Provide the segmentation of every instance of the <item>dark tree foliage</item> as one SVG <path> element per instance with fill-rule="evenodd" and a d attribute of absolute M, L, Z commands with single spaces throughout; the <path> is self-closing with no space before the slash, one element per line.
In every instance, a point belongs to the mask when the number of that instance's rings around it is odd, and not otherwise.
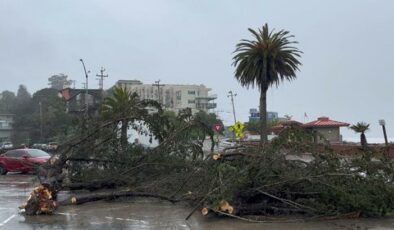
<path fill-rule="evenodd" d="M 10 111 L 14 116 L 12 135 L 12 139 L 14 146 L 18 146 L 21 144 L 29 145 L 33 143 L 37 143 L 54 141 L 58 141 L 69 135 L 70 135 L 76 124 L 75 119 L 71 115 L 66 113 L 65 103 L 62 100 L 58 95 L 58 90 L 49 88 L 42 89 L 34 93 L 32 98 L 25 86 L 20 86 L 16 97 L 15 98 L 15 106 Z M 42 126 L 42 138 L 41 135 L 41 124 Z"/>
<path fill-rule="evenodd" d="M 15 93 L 6 90 L 1 93 L 0 106 L 0 113 L 5 114 L 12 114 L 12 113 L 14 110 L 16 102 L 16 98 Z"/>
<path fill-rule="evenodd" d="M 68 77 L 67 75 L 60 73 L 62 74 L 53 75 L 49 78 L 48 79 L 49 83 L 47 84 L 50 85 L 50 88 L 58 90 L 60 90 L 66 87 L 70 87 L 72 81 L 67 79 Z"/>

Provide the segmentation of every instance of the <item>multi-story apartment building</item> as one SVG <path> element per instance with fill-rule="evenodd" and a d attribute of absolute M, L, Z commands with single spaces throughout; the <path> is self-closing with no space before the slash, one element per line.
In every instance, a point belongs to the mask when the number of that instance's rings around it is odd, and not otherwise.
<path fill-rule="evenodd" d="M 138 94 L 141 99 L 149 99 L 158 101 L 167 109 L 177 112 L 182 109 L 191 108 L 194 113 L 201 110 L 207 112 L 208 112 L 212 109 L 216 108 L 216 103 L 213 101 L 218 97 L 215 95 L 210 95 L 208 92 L 212 90 L 203 85 L 189 85 L 167 84 L 158 86 L 153 84 L 144 84 L 138 80 L 120 80 L 116 82 L 116 86 L 124 87 L 129 90 Z"/>
<path fill-rule="evenodd" d="M 13 115 L 11 114 L 0 114 L 0 142 L 5 141 L 9 141 L 11 136 L 12 131 Z"/>

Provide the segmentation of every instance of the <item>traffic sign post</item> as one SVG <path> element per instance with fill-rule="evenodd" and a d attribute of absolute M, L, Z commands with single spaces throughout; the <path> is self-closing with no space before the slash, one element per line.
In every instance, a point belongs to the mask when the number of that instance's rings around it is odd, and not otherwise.
<path fill-rule="evenodd" d="M 222 129 L 222 125 L 220 124 L 215 124 L 213 127 L 216 132 L 219 133 L 220 133 L 220 132 Z"/>

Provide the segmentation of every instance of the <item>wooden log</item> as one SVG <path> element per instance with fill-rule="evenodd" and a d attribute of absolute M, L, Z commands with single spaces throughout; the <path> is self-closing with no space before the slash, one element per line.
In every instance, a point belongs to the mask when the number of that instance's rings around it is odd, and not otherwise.
<path fill-rule="evenodd" d="M 65 184 L 61 187 L 64 189 L 75 190 L 81 190 L 86 189 L 90 191 L 93 191 L 101 189 L 112 189 L 120 186 L 124 186 L 125 184 L 125 182 L 121 180 L 112 179 L 110 180 L 92 180 L 87 182 L 73 183 L 69 184 Z"/>
<path fill-rule="evenodd" d="M 106 190 L 87 193 L 80 193 L 82 194 L 75 193 L 71 193 L 67 195 L 67 196 L 60 200 L 59 198 L 58 203 L 58 205 L 70 205 L 81 204 L 100 200 L 113 199 L 123 197 L 147 197 L 156 198 L 169 201 L 170 202 L 174 203 L 179 201 L 181 200 L 170 198 L 164 195 L 147 193 L 136 192 L 129 189 L 124 189 L 122 190 Z"/>

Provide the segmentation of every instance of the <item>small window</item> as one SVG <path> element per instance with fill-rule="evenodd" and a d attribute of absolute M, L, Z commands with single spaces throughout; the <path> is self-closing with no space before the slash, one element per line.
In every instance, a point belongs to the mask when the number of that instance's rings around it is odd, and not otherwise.
<path fill-rule="evenodd" d="M 190 104 L 194 104 L 195 102 L 195 100 L 188 100 L 189 105 Z"/>
<path fill-rule="evenodd" d="M 190 91 L 189 89 L 188 94 L 191 95 L 195 95 L 195 91 Z"/>
<path fill-rule="evenodd" d="M 176 98 L 177 100 L 181 100 L 182 96 L 181 98 L 181 91 L 176 91 Z"/>

